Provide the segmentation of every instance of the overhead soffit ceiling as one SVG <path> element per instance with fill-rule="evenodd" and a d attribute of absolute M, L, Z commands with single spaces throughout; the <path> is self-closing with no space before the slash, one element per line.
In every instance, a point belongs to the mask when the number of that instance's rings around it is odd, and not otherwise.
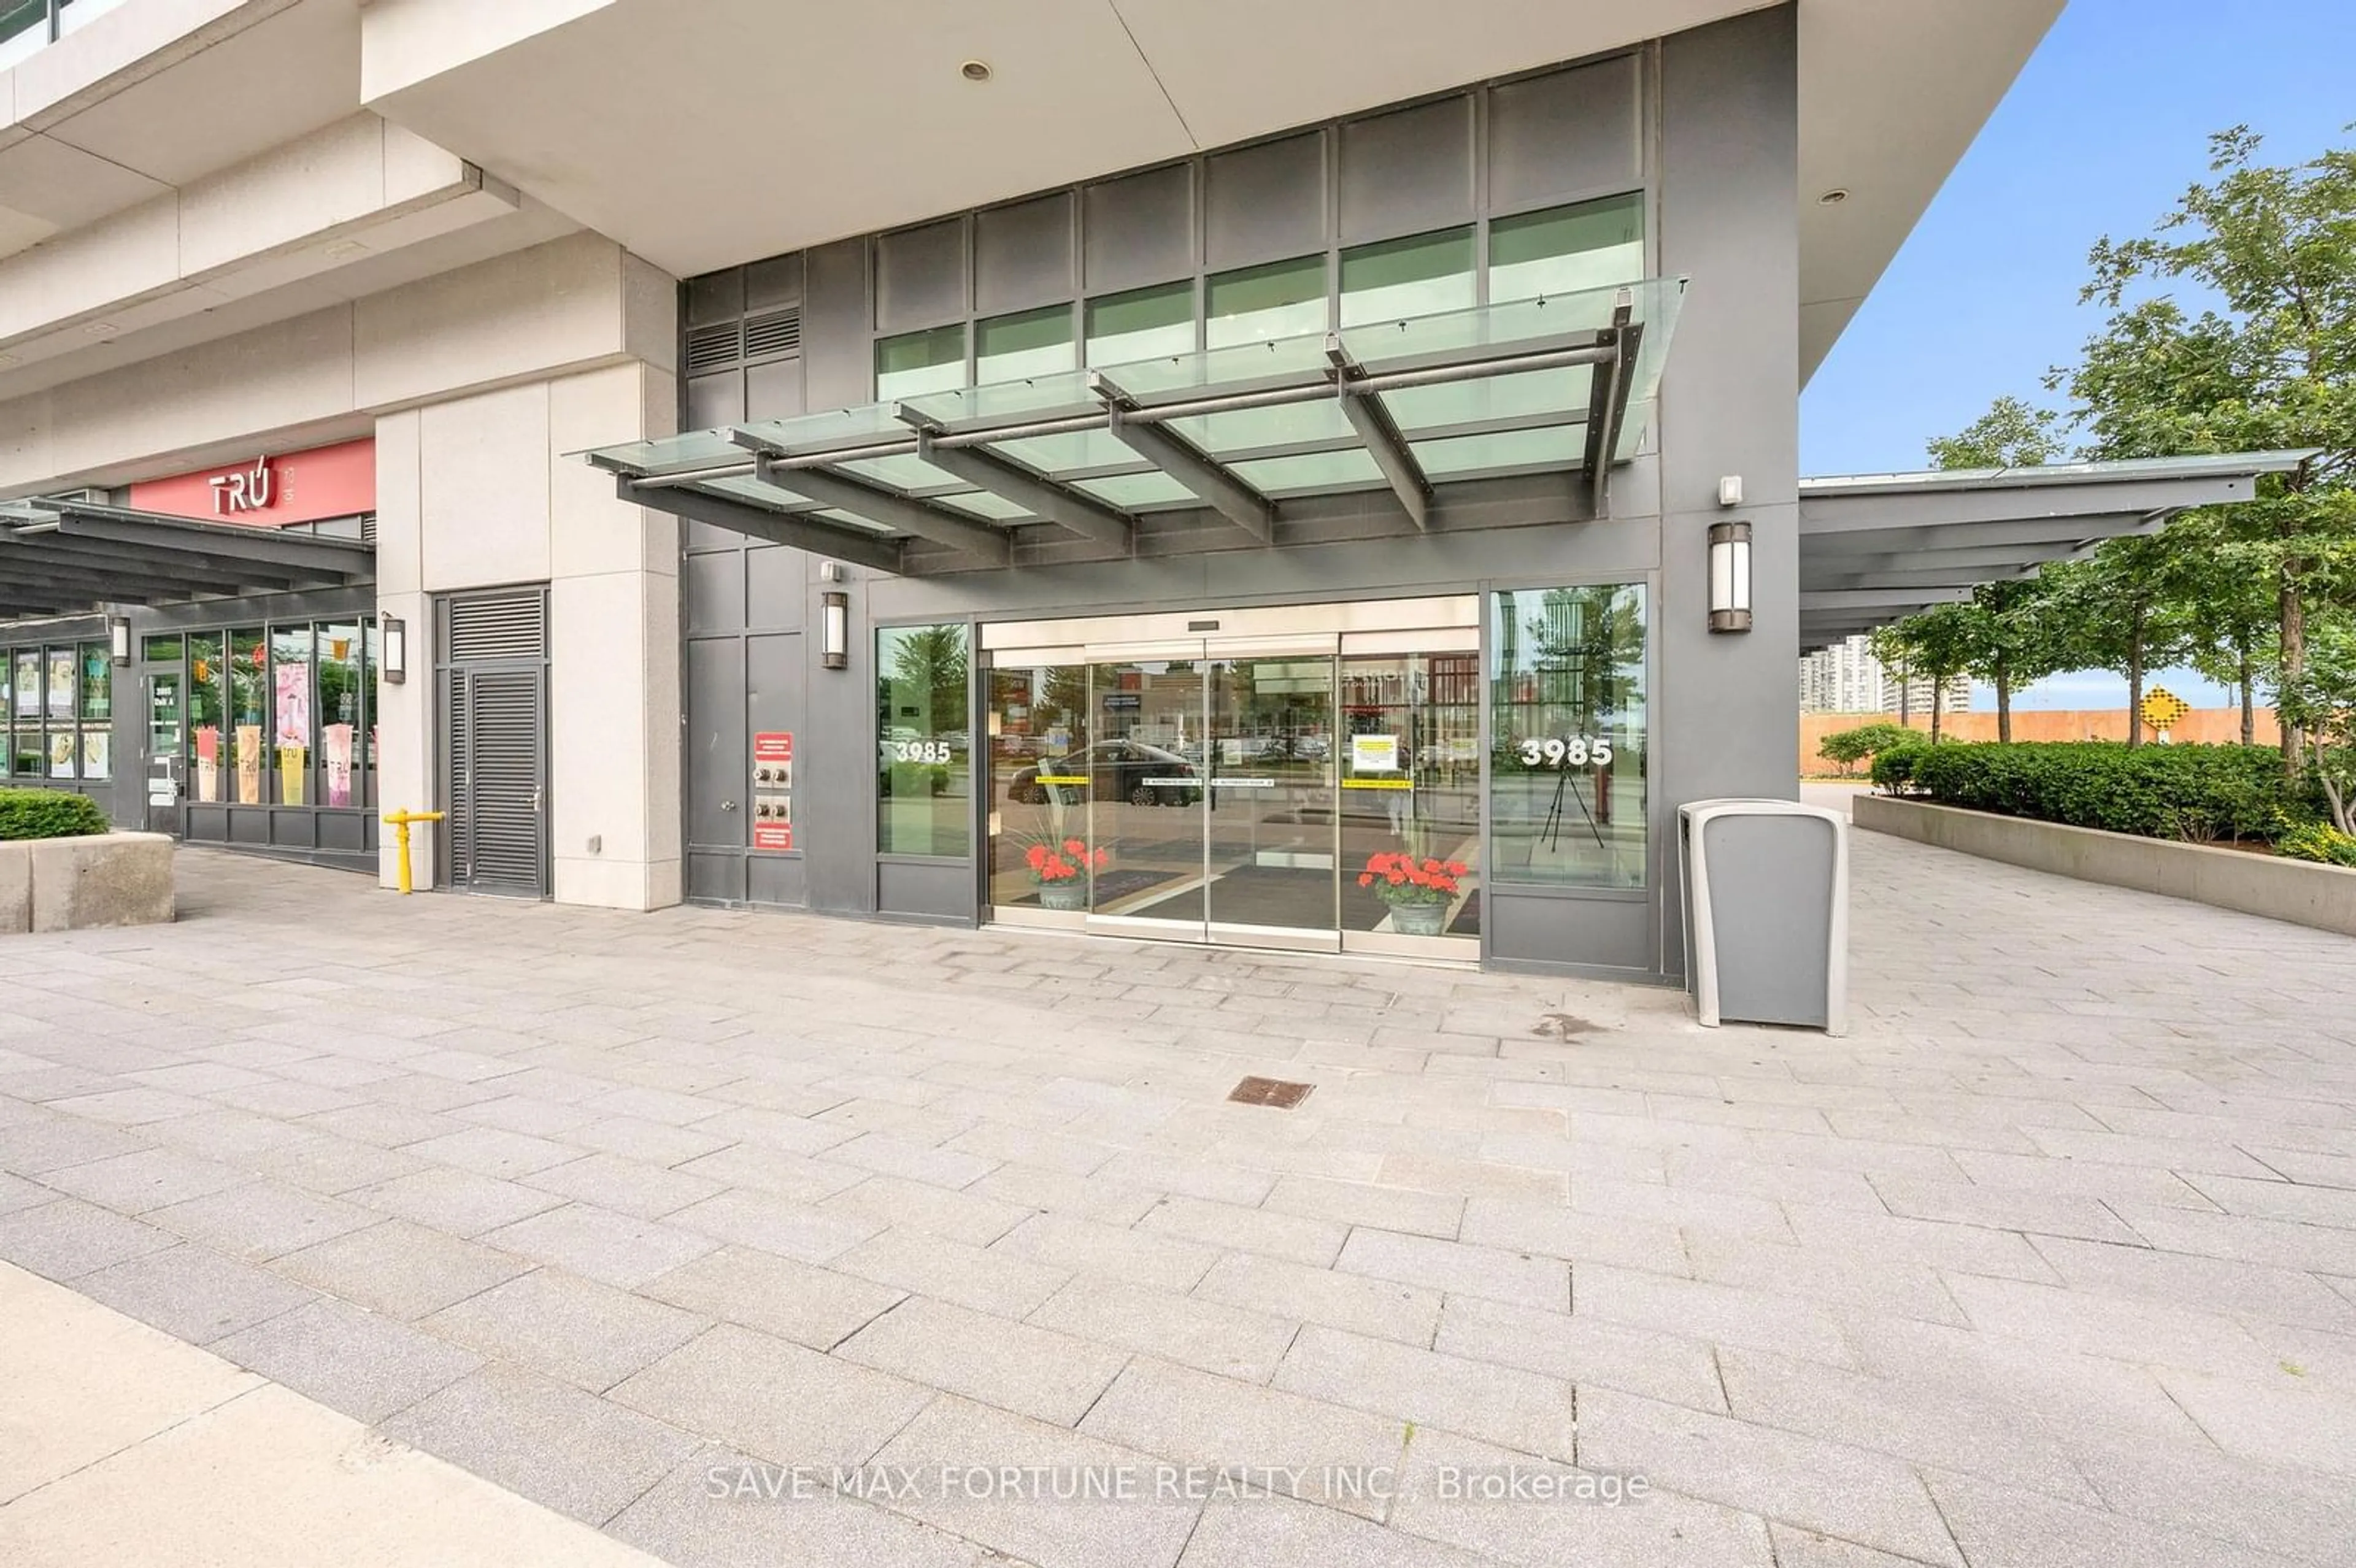
<path fill-rule="evenodd" d="M 1192 153 L 1381 104 L 1607 50 L 1762 8 L 1761 0 L 1029 0 L 1020 7 L 946 8 L 913 30 L 892 6 L 778 6 L 774 0 L 701 0 L 689 27 L 664 0 L 564 0 L 547 8 L 559 24 L 465 59 L 463 0 L 391 0 L 365 15 L 369 107 L 474 161 L 680 276 Z M 1802 374 L 1819 362 L 2061 9 L 2063 0 L 1802 0 Z M 993 69 L 984 87 L 961 80 L 959 64 L 979 58 Z M 379 50 L 379 13 L 404 29 Z M 1851 193 L 1837 208 L 1815 199 L 1836 186 Z"/>

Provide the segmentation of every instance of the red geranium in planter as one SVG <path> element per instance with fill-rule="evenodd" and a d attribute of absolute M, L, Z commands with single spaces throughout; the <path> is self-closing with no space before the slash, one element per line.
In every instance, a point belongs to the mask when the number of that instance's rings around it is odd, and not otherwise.
<path fill-rule="evenodd" d="M 1465 862 L 1426 858 L 1419 859 L 1406 853 L 1384 852 L 1371 856 L 1357 882 L 1362 889 L 1370 889 L 1393 907 L 1412 904 L 1446 904 L 1460 891 L 1460 880 L 1470 872 Z"/>
<path fill-rule="evenodd" d="M 1042 904 L 1050 908 L 1087 908 L 1094 875 L 1108 865 L 1109 852 L 1100 849 L 1091 850 L 1082 839 L 1072 837 L 1060 840 L 1039 840 L 1029 844 L 1024 856 L 1032 881 L 1040 888 Z"/>

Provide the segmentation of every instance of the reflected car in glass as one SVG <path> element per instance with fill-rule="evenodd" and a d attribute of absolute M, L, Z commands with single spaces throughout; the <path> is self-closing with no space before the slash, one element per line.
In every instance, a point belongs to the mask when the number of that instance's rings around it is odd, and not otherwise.
<path fill-rule="evenodd" d="M 1126 801 L 1138 805 L 1183 805 L 1201 800 L 1200 770 L 1187 757 L 1167 749 L 1135 741 L 1110 740 L 1018 770 L 1009 784 L 1009 795 L 1016 802 L 1039 805 L 1047 799 L 1050 784 L 1041 781 L 1086 780 L 1055 786 L 1080 792 L 1073 797 Z"/>

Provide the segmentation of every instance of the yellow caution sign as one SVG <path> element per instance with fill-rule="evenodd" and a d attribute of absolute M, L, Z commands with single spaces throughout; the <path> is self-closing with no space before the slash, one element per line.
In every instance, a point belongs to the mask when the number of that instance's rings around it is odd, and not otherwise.
<path fill-rule="evenodd" d="M 2154 729 L 2164 733 L 2169 731 L 2190 711 L 2189 704 L 2164 688 L 2154 688 L 2144 698 L 2140 709 L 2141 717 Z"/>

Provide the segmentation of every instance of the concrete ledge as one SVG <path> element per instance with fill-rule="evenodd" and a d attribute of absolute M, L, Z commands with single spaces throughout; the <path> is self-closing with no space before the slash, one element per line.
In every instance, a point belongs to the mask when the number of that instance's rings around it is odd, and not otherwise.
<path fill-rule="evenodd" d="M 31 930 L 32 900 L 30 844 L 26 842 L 0 842 L 0 935 L 22 933 Z"/>
<path fill-rule="evenodd" d="M 120 832 L 94 836 L 34 840 L 1 848 L 23 852 L 28 867 L 29 930 L 41 933 L 168 923 L 176 918 L 173 876 L 174 840 L 166 835 Z M 5 932 L 7 870 L 0 862 L 0 932 Z"/>
<path fill-rule="evenodd" d="M 2230 849 L 2111 833 L 1875 795 L 1860 795 L 1851 803 L 1855 826 L 2040 871 L 2160 894 L 2340 933 L 2356 935 L 2356 870 Z"/>

